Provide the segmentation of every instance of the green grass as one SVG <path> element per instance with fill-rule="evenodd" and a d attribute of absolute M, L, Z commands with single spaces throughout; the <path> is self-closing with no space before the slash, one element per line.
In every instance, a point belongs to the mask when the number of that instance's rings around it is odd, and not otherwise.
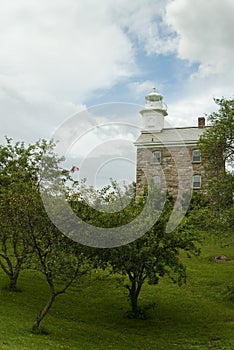
<path fill-rule="evenodd" d="M 186 286 L 178 287 L 165 278 L 156 286 L 145 285 L 140 296 L 140 305 L 145 306 L 155 302 L 155 308 L 148 310 L 148 320 L 130 320 L 124 316 L 129 307 L 123 288 L 118 288 L 115 277 L 103 272 L 93 272 L 91 276 L 85 277 L 80 285 L 74 286 L 64 295 L 59 296 L 47 317 L 42 323 L 42 334 L 32 334 L 30 330 L 33 320 L 46 301 L 48 293 L 47 287 L 42 276 L 32 271 L 23 271 L 19 281 L 20 293 L 12 293 L 3 288 L 7 281 L 4 275 L 0 271 L 0 346 L 0 350 L 55 350 L 59 349 L 84 350 L 125 350 L 129 349 L 166 350 L 198 350 L 211 349 L 234 350 L 234 303 L 224 298 L 224 293 L 227 286 L 234 283 L 234 265 L 230 262 L 215 262 L 213 256 L 221 254 L 226 255 L 234 260 L 234 247 L 221 249 L 217 244 L 204 245 L 201 256 L 192 258 L 182 257 L 187 267 L 188 278 Z"/>

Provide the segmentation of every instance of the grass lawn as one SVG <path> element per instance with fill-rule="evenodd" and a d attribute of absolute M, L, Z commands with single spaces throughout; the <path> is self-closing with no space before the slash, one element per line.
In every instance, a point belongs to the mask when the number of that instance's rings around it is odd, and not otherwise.
<path fill-rule="evenodd" d="M 59 296 L 48 315 L 42 323 L 42 327 L 47 334 L 31 334 L 30 329 L 35 317 L 46 301 L 48 295 L 47 286 L 40 274 L 30 271 L 24 271 L 21 275 L 19 283 L 22 292 L 15 293 L 9 292 L 3 288 L 7 281 L 1 270 L 0 275 L 0 350 L 55 350 L 60 349 L 93 350 L 108 349 L 117 350 L 121 349 L 174 350 L 200 350 L 209 349 L 234 350 L 234 303 L 224 298 L 224 291 L 227 286 L 234 283 L 234 262 L 214 261 L 214 256 L 223 254 L 234 260 L 234 247 L 222 248 L 212 242 L 203 246 L 201 256 L 183 259 L 187 267 L 188 280 L 186 285 L 179 287 L 166 279 L 161 280 L 158 286 L 145 285 L 140 296 L 139 304 L 143 306 L 154 303 L 156 308 L 148 310 L 148 320 L 130 320 L 124 316 L 129 307 L 124 290 L 117 285 L 115 277 L 103 272 L 94 273 L 90 276 L 84 278 L 80 284 L 72 287 L 65 295 Z"/>

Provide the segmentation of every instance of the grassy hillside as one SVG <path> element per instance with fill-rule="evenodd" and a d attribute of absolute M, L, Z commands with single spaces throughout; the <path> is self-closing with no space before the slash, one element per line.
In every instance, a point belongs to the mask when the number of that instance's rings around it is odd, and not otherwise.
<path fill-rule="evenodd" d="M 157 287 L 145 285 L 139 300 L 141 305 L 146 306 L 155 302 L 155 308 L 148 310 L 148 320 L 129 320 L 124 315 L 128 308 L 127 300 L 123 289 L 118 287 L 115 277 L 102 272 L 94 273 L 84 279 L 80 285 L 73 286 L 66 294 L 59 297 L 42 325 L 45 334 L 31 334 L 30 328 L 36 315 L 47 299 L 47 287 L 41 275 L 31 271 L 26 271 L 20 276 L 19 285 L 23 292 L 17 293 L 9 292 L 2 287 L 6 284 L 5 276 L 0 271 L 0 350 L 55 350 L 60 349 L 69 350 L 102 350 L 106 349 L 119 350 L 135 349 L 164 350 L 202 350 L 207 349 L 234 350 L 234 303 L 224 298 L 224 292 L 227 285 L 234 284 L 234 262 L 217 262 L 213 259 L 215 255 L 224 254 L 234 260 L 234 247 L 222 249 L 217 245 L 213 244 L 207 244 L 203 247 L 201 257 L 183 258 L 187 266 L 188 280 L 186 285 L 179 287 L 164 278 Z"/>

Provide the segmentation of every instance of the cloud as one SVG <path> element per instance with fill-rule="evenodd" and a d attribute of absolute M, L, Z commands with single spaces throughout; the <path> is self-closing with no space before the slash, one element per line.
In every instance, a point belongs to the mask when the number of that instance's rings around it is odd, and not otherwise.
<path fill-rule="evenodd" d="M 133 54 L 131 44 L 123 33 L 114 23 L 110 23 L 105 12 L 101 11 L 99 6 L 95 6 L 95 11 L 93 11 L 94 1 L 79 2 L 71 0 L 68 7 L 67 2 L 61 1 L 47 2 L 43 0 L 39 2 L 23 0 L 19 0 L 15 6 L 11 6 L 7 3 L 1 7 L 0 23 L 1 57 L 1 62 L 9 74 L 2 76 L 2 80 L 8 85 L 12 84 L 26 91 L 33 89 L 41 91 L 48 91 L 59 97 L 68 98 L 74 98 L 78 95 L 82 100 L 89 92 L 99 88 L 105 88 L 110 86 L 118 79 L 127 77 L 132 73 L 130 68 L 133 63 Z"/>
<path fill-rule="evenodd" d="M 225 0 L 221 2 L 217 0 L 207 1 L 198 0 L 194 2 L 183 0 L 172 0 L 167 3 L 164 20 L 171 28 L 177 36 L 177 46 L 174 52 L 176 53 L 178 58 L 197 65 L 197 69 L 190 74 L 187 80 L 182 81 L 176 97 L 169 106 L 169 118 L 175 125 L 175 120 L 180 125 L 194 124 L 194 116 L 212 112 L 217 109 L 212 98 L 217 97 L 221 97 L 232 98 L 233 92 L 234 71 L 233 67 L 234 53 L 233 39 L 234 23 L 234 4 L 232 0 Z"/>
<path fill-rule="evenodd" d="M 103 142 L 97 142 L 93 144 L 91 149 L 86 149 L 87 153 L 83 159 L 82 154 L 82 142 L 74 146 L 78 146 L 75 153 L 74 152 L 76 147 L 74 147 L 72 157 L 67 157 L 65 167 L 70 168 L 72 164 L 77 164 L 80 168 L 79 174 L 74 175 L 80 178 L 86 178 L 88 184 L 95 185 L 99 184 L 103 186 L 109 183 L 110 178 L 114 178 L 122 181 L 124 180 L 129 181 L 135 177 L 136 160 L 135 153 L 135 148 L 133 144 L 133 140 L 127 140 L 125 134 L 123 139 L 118 138 Z"/>
<path fill-rule="evenodd" d="M 142 102 L 143 100 L 143 96 L 152 91 L 152 88 L 155 87 L 154 82 L 150 80 L 146 80 L 144 81 L 140 81 L 132 82 L 128 84 L 129 93 L 136 98 L 142 98 Z"/>
<path fill-rule="evenodd" d="M 29 0 L 20 0 L 15 3 L 8 2 L 1 4 L 0 21 L 0 40 L 1 44 L 0 67 L 0 110 L 2 131 L 22 139 L 33 134 L 35 138 L 46 135 L 43 131 L 61 122 L 61 117 L 66 118 L 69 114 L 77 112 L 85 100 L 92 98 L 96 91 L 110 88 L 118 82 L 131 76 L 135 68 L 134 54 L 131 42 L 120 27 L 115 24 L 108 15 L 108 2 L 104 1 L 101 6 L 94 1 L 77 2 L 76 0 L 70 0 L 69 5 L 65 1 L 57 0 L 52 2 Z"/>
<path fill-rule="evenodd" d="M 166 9 L 167 1 L 163 0 L 145 0 L 143 4 L 141 0 L 131 0 L 127 2 L 124 0 L 119 0 L 115 3 L 119 5 L 111 8 L 113 17 L 116 23 L 123 27 L 131 39 L 135 39 L 148 55 L 155 54 L 167 54 L 175 51 L 177 43 L 177 38 L 174 31 L 168 23 L 164 20 Z"/>
<path fill-rule="evenodd" d="M 64 100 L 60 101 L 52 95 L 33 92 L 29 93 L 25 93 L 13 87 L 6 87 L 2 86 L 0 89 L 0 109 L 1 131 L 1 142 L 3 142 L 5 136 L 11 137 L 15 140 L 21 140 L 33 143 L 40 138 L 44 138 L 49 139 L 56 125 L 58 125 L 63 122 L 65 118 L 78 112 L 85 109 L 86 105 L 72 103 L 72 102 Z"/>
<path fill-rule="evenodd" d="M 183 0 L 121 0 L 102 0 L 101 4 L 94 0 L 79 1 L 75 0 L 57 0 L 51 1 L 19 0 L 15 2 L 10 1 L 1 3 L 0 22 L 0 40 L 1 44 L 0 63 L 0 113 L 2 134 L 23 140 L 32 142 L 41 137 L 49 138 L 56 129 L 65 119 L 81 110 L 87 109 L 92 100 L 98 101 L 98 97 L 103 96 L 117 86 L 129 95 L 129 100 L 140 101 L 144 104 L 144 97 L 156 83 L 159 92 L 164 91 L 164 99 L 168 106 L 168 122 L 175 126 L 196 125 L 197 116 L 214 110 L 213 97 L 229 96 L 233 89 L 234 72 L 233 68 L 234 50 L 232 34 L 234 25 L 234 4 L 232 0 L 191 1 Z M 165 56 L 179 60 L 181 70 L 186 65 L 186 81 L 183 74 L 176 82 L 164 83 L 173 87 L 172 99 L 168 98 L 163 80 L 152 82 L 149 72 L 155 77 L 154 66 L 159 67 Z M 123 121 L 139 125 L 142 117 L 138 113 L 141 106 L 136 106 L 132 109 L 123 104 L 113 108 L 109 106 L 104 114 L 95 114 L 93 121 Z M 89 145 L 96 142 L 101 136 L 97 134 L 88 140 Z M 151 67 L 144 65 L 144 56 L 150 57 Z M 109 148 L 108 153 L 115 152 L 114 148 Z M 126 130 L 121 137 L 128 136 Z M 195 64 L 192 70 L 188 64 Z M 142 61 L 138 62 L 140 54 Z"/>
<path fill-rule="evenodd" d="M 124 151 L 123 143 L 124 141 L 132 143 L 136 140 L 140 133 L 140 128 L 139 124 L 132 122 L 122 115 L 123 108 L 128 117 L 133 120 L 133 113 L 136 117 L 136 109 L 137 105 L 112 103 L 87 109 L 75 114 L 69 118 L 57 128 L 52 136 L 54 140 L 59 141 L 56 147 L 56 151 L 60 156 L 64 156 L 71 158 L 79 158 L 79 160 L 87 158 L 92 152 L 92 158 L 102 155 L 121 155 Z M 115 115 L 114 120 L 107 118 L 113 114 Z M 116 144 L 111 143 L 116 141 Z"/>
<path fill-rule="evenodd" d="M 173 0 L 168 4 L 167 9 L 166 21 L 174 30 L 177 34 L 179 40 L 178 41 L 177 53 L 179 58 L 199 63 L 199 70 L 193 77 L 204 79 L 207 77 L 225 74 L 229 68 L 232 75 L 234 75 L 233 64 L 234 49 L 233 42 L 234 20 L 234 3 L 230 0 L 224 0 L 221 2 L 218 0 L 206 1 L 198 0 L 194 3 L 184 0 Z"/>
<path fill-rule="evenodd" d="M 217 109 L 213 99 L 209 98 L 208 94 L 203 95 L 199 94 L 196 96 L 192 95 L 174 102 L 170 106 L 168 115 L 165 119 L 165 127 L 177 127 L 194 126 L 198 126 L 198 117 L 208 115 Z"/>
<path fill-rule="evenodd" d="M 31 0 L 20 0 L 15 3 L 6 2 L 1 5 L 0 20 L 0 40 L 1 44 L 0 67 L 0 109 L 2 132 L 17 139 L 47 137 L 54 128 L 70 115 L 77 112 L 84 104 L 95 96 L 121 82 L 128 83 L 128 79 L 141 73 L 137 67 L 136 56 L 137 51 L 136 40 L 147 54 L 161 53 L 171 51 L 171 46 L 164 43 L 171 40 L 171 31 L 162 19 L 164 15 L 166 2 L 161 0 L 146 0 L 143 7 L 141 0 L 130 0 L 126 3 L 122 0 L 103 0 L 101 6 L 94 0 L 80 1 L 70 0 L 69 4 L 63 0 L 56 0 L 52 2 Z M 145 94 L 144 87 L 148 90 L 148 86 L 152 85 L 149 81 L 135 85 L 139 93 Z"/>

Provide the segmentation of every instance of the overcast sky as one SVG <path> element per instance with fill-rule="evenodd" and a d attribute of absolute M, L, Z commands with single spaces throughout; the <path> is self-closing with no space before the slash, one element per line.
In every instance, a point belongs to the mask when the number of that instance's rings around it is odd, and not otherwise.
<path fill-rule="evenodd" d="M 81 110 L 89 110 L 93 105 L 106 104 L 105 113 L 97 113 L 93 116 L 89 113 L 91 124 L 96 125 L 105 122 L 130 122 L 139 126 L 141 121 L 136 105 L 121 118 L 119 113 L 107 112 L 111 110 L 109 103 L 116 102 L 135 104 L 139 106 L 144 104 L 144 97 L 155 86 L 163 96 L 168 108 L 168 122 L 174 126 L 191 126 L 197 124 L 197 116 L 212 112 L 216 109 L 213 98 L 223 96 L 230 99 L 233 95 L 234 69 L 234 47 L 233 43 L 234 23 L 234 0 L 143 0 L 67 0 L 17 0 L 1 1 L 0 22 L 0 97 L 1 142 L 6 134 L 16 140 L 33 142 L 40 138 L 49 138 L 64 121 Z M 129 141 L 138 134 L 121 130 L 120 135 L 114 137 Z M 84 154 L 85 143 L 84 139 L 80 152 Z M 117 148 L 112 143 L 108 153 Z M 135 154 L 129 147 L 127 154 Z M 92 138 L 89 133 L 88 141 L 90 146 Z M 118 152 L 113 153 L 118 159 Z M 120 149 L 121 157 L 124 151 Z"/>

